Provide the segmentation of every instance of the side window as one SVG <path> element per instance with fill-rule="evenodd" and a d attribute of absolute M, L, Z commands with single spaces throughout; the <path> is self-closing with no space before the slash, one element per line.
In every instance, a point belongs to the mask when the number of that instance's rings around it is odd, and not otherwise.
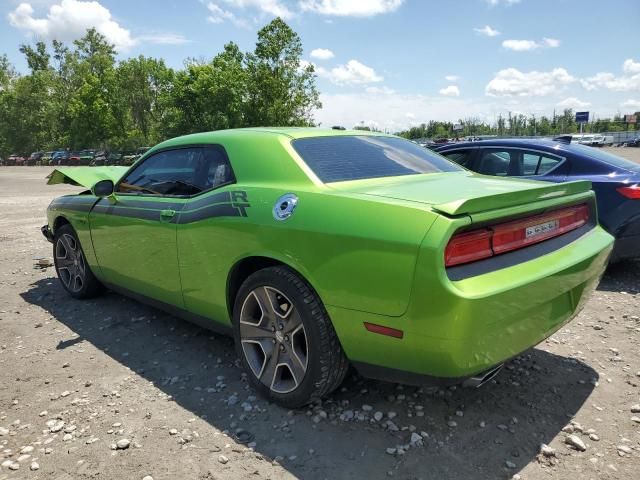
<path fill-rule="evenodd" d="M 535 152 L 524 152 L 523 155 L 524 171 L 524 175 L 543 175 L 559 164 L 562 160 L 561 158 Z"/>
<path fill-rule="evenodd" d="M 471 156 L 472 150 L 469 149 L 465 150 L 459 150 L 448 152 L 444 152 L 441 154 L 448 159 L 462 166 L 467 167 L 471 159 L 472 155 Z"/>
<path fill-rule="evenodd" d="M 506 176 L 510 174 L 511 167 L 511 163 L 516 160 L 516 154 L 514 151 L 497 149 L 483 149 L 477 169 L 478 173 L 496 176 Z"/>
<path fill-rule="evenodd" d="M 542 175 L 546 173 L 556 167 L 562 160 L 562 159 L 555 157 L 549 157 L 543 155 L 538 166 L 536 173 L 538 175 Z"/>
<path fill-rule="evenodd" d="M 118 186 L 118 191 L 122 193 L 136 193 L 171 196 L 188 196 L 197 194 L 235 181 L 226 153 L 222 147 L 214 146 L 202 146 L 163 151 L 152 155 L 131 172 L 127 176 Z"/>
<path fill-rule="evenodd" d="M 534 153 L 523 153 L 523 175 L 535 175 L 537 170 L 540 159 L 540 154 Z"/>

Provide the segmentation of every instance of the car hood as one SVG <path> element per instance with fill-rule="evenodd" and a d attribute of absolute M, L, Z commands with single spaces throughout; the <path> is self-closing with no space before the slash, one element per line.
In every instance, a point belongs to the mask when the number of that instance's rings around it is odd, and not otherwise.
<path fill-rule="evenodd" d="M 86 187 L 90 189 L 99 181 L 104 180 L 112 180 L 114 183 L 121 179 L 129 167 L 115 166 L 105 166 L 103 167 L 64 167 L 54 169 L 52 173 L 47 176 L 47 184 L 51 185 L 63 183 Z"/>
<path fill-rule="evenodd" d="M 332 188 L 347 192 L 427 204 L 437 211 L 450 215 L 468 214 L 525 204 L 541 200 L 585 192 L 591 189 L 591 181 L 566 182 L 561 184 L 519 179 L 505 179 L 466 172 L 457 172 L 406 176 L 363 181 L 345 182 L 333 184 Z"/>

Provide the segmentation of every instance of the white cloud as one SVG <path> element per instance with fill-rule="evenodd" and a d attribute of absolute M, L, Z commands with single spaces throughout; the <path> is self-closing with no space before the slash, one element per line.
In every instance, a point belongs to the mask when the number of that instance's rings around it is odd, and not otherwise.
<path fill-rule="evenodd" d="M 552 48 L 556 48 L 560 46 L 560 40 L 553 38 L 549 38 L 545 37 L 544 39 L 543 37 L 543 44 L 547 47 Z"/>
<path fill-rule="evenodd" d="M 502 42 L 502 46 L 507 49 L 515 51 L 528 51 L 536 49 L 540 46 L 537 42 L 530 40 L 506 40 Z"/>
<path fill-rule="evenodd" d="M 581 80 L 583 87 L 587 90 L 594 90 L 600 88 L 605 88 L 614 91 L 640 91 L 640 62 L 637 62 L 632 59 L 626 59 L 623 64 L 623 75 L 617 76 L 612 73 L 606 72 L 600 72 L 593 76 Z"/>
<path fill-rule="evenodd" d="M 264 13 L 276 17 L 280 17 L 286 20 L 294 16 L 293 12 L 279 0 L 222 0 L 229 6 L 239 9 L 255 8 Z"/>
<path fill-rule="evenodd" d="M 580 100 L 574 97 L 568 97 L 561 101 L 555 105 L 561 108 L 569 108 L 574 109 L 583 108 L 587 107 L 591 105 L 591 103 Z"/>
<path fill-rule="evenodd" d="M 491 6 L 496 6 L 501 4 L 503 5 L 510 6 L 515 4 L 520 3 L 521 0 L 486 0 L 487 3 Z"/>
<path fill-rule="evenodd" d="M 249 28 L 250 24 L 246 20 L 235 15 L 232 11 L 224 9 L 218 5 L 210 2 L 206 5 L 210 15 L 207 16 L 207 21 L 214 24 L 219 24 L 228 21 L 239 27 L 245 28 Z"/>
<path fill-rule="evenodd" d="M 621 104 L 622 107 L 630 109 L 640 109 L 640 100 L 628 99 Z"/>
<path fill-rule="evenodd" d="M 318 75 L 326 78 L 338 85 L 354 85 L 381 82 L 384 78 L 377 74 L 373 68 L 367 66 L 356 60 L 353 59 L 348 61 L 346 65 L 340 65 L 329 70 L 319 67 L 317 70 Z"/>
<path fill-rule="evenodd" d="M 497 30 L 488 25 L 483 26 L 485 27 L 479 28 L 474 28 L 474 31 L 480 34 L 490 37 L 494 37 L 500 35 L 500 32 Z"/>
<path fill-rule="evenodd" d="M 386 86 L 376 87 L 378 86 L 370 86 L 365 89 L 366 92 L 370 94 L 389 95 L 396 93 L 395 90 L 392 89 Z"/>
<path fill-rule="evenodd" d="M 325 60 L 330 59 L 334 57 L 334 54 L 331 50 L 323 48 L 317 48 L 313 50 L 312 50 L 310 54 L 311 58 L 316 58 L 320 60 Z"/>
<path fill-rule="evenodd" d="M 532 71 L 530 72 L 522 72 L 514 68 L 508 68 L 499 71 L 491 81 L 486 85 L 485 90 L 486 95 L 491 96 L 545 96 L 561 92 L 567 86 L 577 80 L 563 68 L 556 68 L 551 71 L 545 72 Z"/>
<path fill-rule="evenodd" d="M 143 42 L 145 42 L 162 45 L 178 45 L 183 44 L 190 43 L 190 40 L 183 36 L 178 34 L 166 33 L 161 33 L 157 34 L 142 35 L 137 37 L 136 40 Z"/>
<path fill-rule="evenodd" d="M 449 81 L 450 82 L 456 82 L 460 80 L 461 78 L 460 76 L 456 75 L 447 75 L 446 77 L 445 75 L 445 80 Z"/>
<path fill-rule="evenodd" d="M 451 85 L 439 90 L 440 95 L 447 96 L 460 96 L 460 91 L 458 87 L 454 85 Z"/>
<path fill-rule="evenodd" d="M 623 64 L 623 72 L 631 74 L 640 73 L 640 62 L 636 62 L 632 59 L 627 59 Z"/>
<path fill-rule="evenodd" d="M 628 108 L 636 110 L 640 110 L 640 100 L 634 100 L 630 98 L 629 100 L 626 100 L 619 105 L 624 108 Z"/>
<path fill-rule="evenodd" d="M 320 99 L 324 107 L 315 113 L 315 119 L 324 126 L 339 125 L 349 126 L 354 125 L 367 125 L 393 132 L 430 120 L 456 121 L 467 116 L 479 117 L 490 121 L 494 121 L 486 115 L 493 111 L 492 106 L 482 102 L 469 101 L 454 97 L 431 97 L 415 94 L 402 94 L 398 93 L 383 95 L 363 92 L 359 93 L 322 94 Z"/>
<path fill-rule="evenodd" d="M 12 11 L 8 15 L 9 23 L 13 26 L 24 31 L 29 35 L 44 39 L 55 39 L 63 41 L 69 41 L 82 37 L 88 29 L 93 27 L 120 51 L 126 51 L 137 43 L 129 31 L 112 18 L 111 12 L 97 1 L 61 0 L 60 3 L 51 5 L 45 17 L 34 17 L 34 9 L 30 3 L 21 3 Z"/>
<path fill-rule="evenodd" d="M 392 12 L 399 8 L 403 4 L 404 0 L 300 0 L 299 5 L 303 11 L 309 11 L 324 15 L 343 16 L 366 17 Z"/>
<path fill-rule="evenodd" d="M 559 47 L 560 41 L 556 39 L 552 38 L 543 38 L 542 42 L 538 42 L 531 40 L 516 40 L 512 39 L 506 40 L 502 42 L 502 46 L 507 49 L 515 51 L 529 51 L 534 50 L 540 48 L 555 48 Z"/>

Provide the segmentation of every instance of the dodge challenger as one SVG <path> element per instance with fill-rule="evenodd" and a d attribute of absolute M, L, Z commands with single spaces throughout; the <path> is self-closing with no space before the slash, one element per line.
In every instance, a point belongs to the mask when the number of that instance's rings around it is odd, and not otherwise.
<path fill-rule="evenodd" d="M 334 391 L 352 366 L 364 376 L 403 383 L 453 382 L 478 386 L 494 376 L 504 362 L 537 344 L 567 323 L 579 310 L 601 277 L 612 248 L 613 238 L 598 225 L 595 198 L 588 181 L 553 184 L 531 180 L 502 179 L 473 173 L 418 145 L 395 136 L 357 131 L 305 128 L 253 128 L 194 134 L 166 141 L 149 150 L 131 167 L 63 167 L 53 171 L 47 183 L 71 183 L 86 188 L 81 193 L 57 198 L 49 206 L 43 233 L 52 244 L 56 271 L 64 289 L 75 299 L 90 298 L 107 288 L 143 301 L 209 328 L 230 333 L 251 385 L 268 399 L 288 407 L 300 406 Z"/>

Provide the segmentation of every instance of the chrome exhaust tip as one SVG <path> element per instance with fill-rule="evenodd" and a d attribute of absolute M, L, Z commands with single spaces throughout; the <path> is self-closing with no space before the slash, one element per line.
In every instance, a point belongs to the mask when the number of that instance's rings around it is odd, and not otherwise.
<path fill-rule="evenodd" d="M 492 379 L 499 373 L 502 368 L 504 364 L 500 364 L 490 369 L 475 376 L 467 378 L 462 384 L 463 387 L 468 388 L 478 388 L 480 387 Z"/>

